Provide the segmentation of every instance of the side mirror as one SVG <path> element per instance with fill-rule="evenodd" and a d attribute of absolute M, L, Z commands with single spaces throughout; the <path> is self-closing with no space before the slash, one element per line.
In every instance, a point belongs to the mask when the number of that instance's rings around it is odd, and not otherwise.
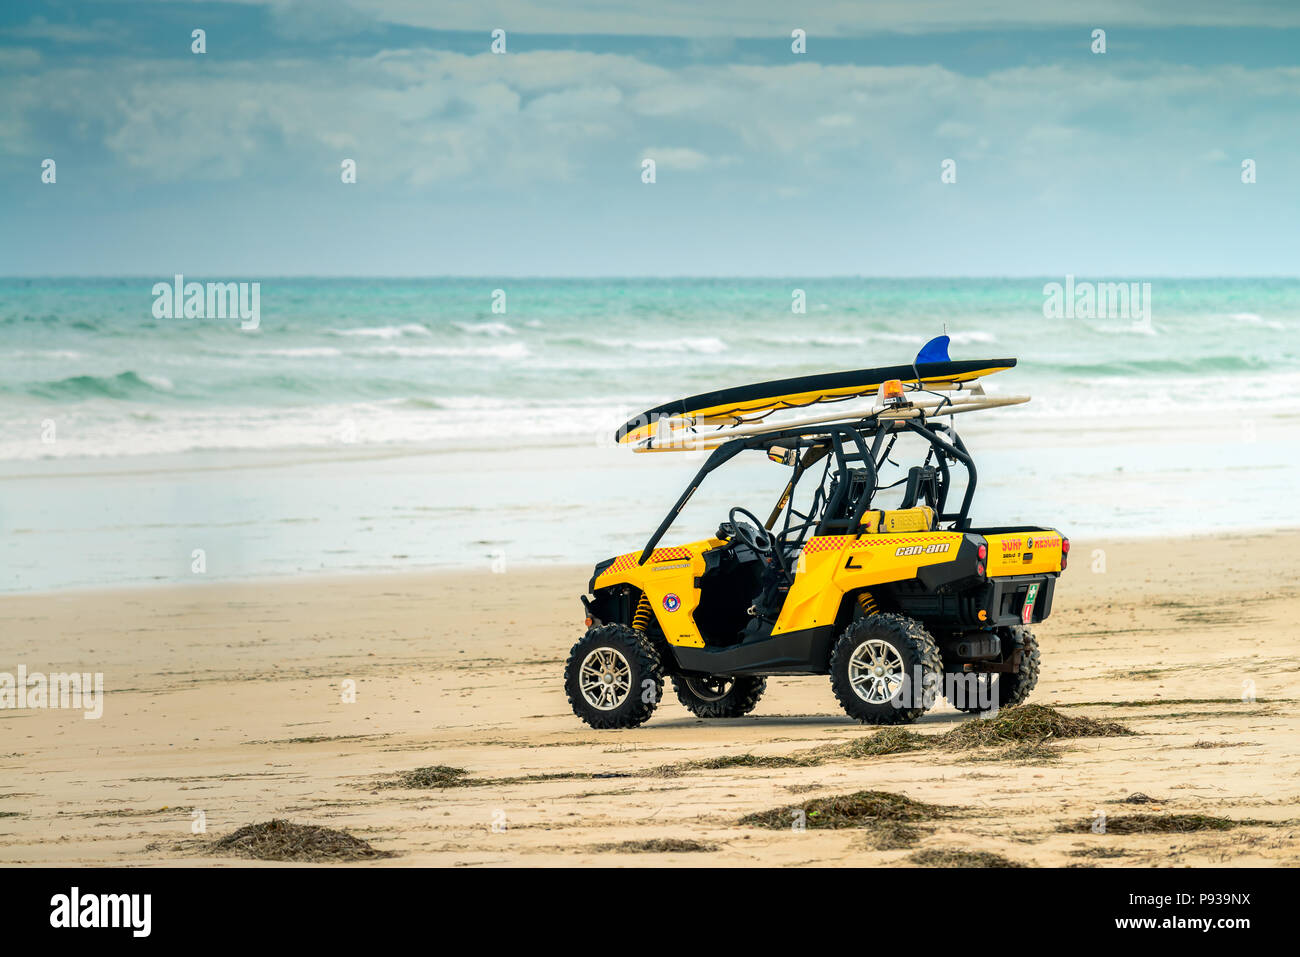
<path fill-rule="evenodd" d="M 767 452 L 769 459 L 780 464 L 793 467 L 798 463 L 798 453 L 797 449 L 787 449 L 783 447 L 773 445 L 768 447 Z"/>

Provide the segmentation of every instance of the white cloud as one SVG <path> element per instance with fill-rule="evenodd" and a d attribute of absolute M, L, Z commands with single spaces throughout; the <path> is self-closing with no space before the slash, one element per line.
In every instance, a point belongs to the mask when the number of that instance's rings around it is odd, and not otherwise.
<path fill-rule="evenodd" d="M 85 26 L 52 22 L 42 16 L 35 16 L 29 21 L 5 29 L 7 35 L 23 39 L 45 40 L 65 44 L 103 44 L 108 41 L 120 40 L 124 35 L 120 26 L 106 19 L 98 19 Z"/>
<path fill-rule="evenodd" d="M 158 180 L 255 178 L 273 163 L 334 169 L 343 150 L 360 160 L 366 183 L 457 184 L 526 188 L 538 182 L 564 182 L 601 167 L 626 163 L 629 145 L 658 142 L 663 165 L 694 172 L 734 164 L 792 188 L 871 175 L 892 181 L 929 179 L 939 158 L 970 160 L 996 154 L 999 164 L 982 175 L 1014 178 L 1027 184 L 1121 166 L 1180 163 L 1210 150 L 1294 148 L 1300 121 L 1300 69 L 1100 64 L 1019 67 L 972 78 L 937 66 L 828 66 L 809 61 L 777 65 L 691 64 L 672 70 L 629 56 L 562 51 L 473 56 L 413 48 L 327 63 L 291 60 L 249 66 L 212 61 L 189 73 L 184 64 L 117 61 L 7 77 L 0 89 L 0 115 L 15 117 L 0 148 L 18 154 L 32 146 L 22 132 L 37 117 L 57 117 L 68 127 L 102 143 L 126 165 Z"/>

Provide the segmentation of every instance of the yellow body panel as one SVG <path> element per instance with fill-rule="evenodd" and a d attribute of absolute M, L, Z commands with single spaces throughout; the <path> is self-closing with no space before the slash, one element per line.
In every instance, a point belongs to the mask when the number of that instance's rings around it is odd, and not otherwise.
<path fill-rule="evenodd" d="M 772 636 L 833 623 L 845 592 L 890 582 L 913 578 L 920 567 L 949 561 L 955 558 L 963 538 L 960 532 L 928 532 L 855 536 L 813 536 L 805 544 L 797 564 L 797 573 L 772 631 Z"/>
<path fill-rule="evenodd" d="M 676 646 L 702 648 L 705 644 L 693 617 L 700 600 L 700 590 L 694 582 L 705 570 L 704 553 L 725 543 L 722 539 L 712 538 L 676 547 L 656 549 L 644 565 L 638 565 L 640 551 L 620 555 L 594 582 L 596 589 L 623 582 L 641 590 L 649 601 L 653 612 L 668 642 Z"/>
<path fill-rule="evenodd" d="M 933 512 L 927 508 L 866 513 L 863 524 L 890 526 L 892 516 L 901 524 L 926 523 L 926 531 L 853 535 L 813 536 L 807 540 L 797 561 L 795 578 L 772 631 L 773 636 L 833 623 L 845 592 L 915 577 L 919 567 L 950 561 L 956 557 L 963 533 L 928 531 Z M 695 582 L 705 571 L 704 553 L 727 543 L 716 537 L 680 546 L 656 549 L 644 565 L 637 564 L 641 552 L 621 554 L 594 582 L 595 589 L 624 583 L 643 591 L 669 645 L 697 648 L 706 646 L 693 617 L 702 595 Z"/>
<path fill-rule="evenodd" d="M 986 566 L 988 577 L 996 577 L 1061 571 L 1062 537 L 1059 533 L 1047 530 L 1037 530 L 1030 532 L 991 534 L 986 536 L 988 555 Z"/>

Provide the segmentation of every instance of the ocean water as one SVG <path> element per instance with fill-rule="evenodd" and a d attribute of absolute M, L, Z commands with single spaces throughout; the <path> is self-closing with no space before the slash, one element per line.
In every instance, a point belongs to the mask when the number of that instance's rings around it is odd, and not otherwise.
<path fill-rule="evenodd" d="M 978 519 L 1045 522 L 1085 535 L 1148 535 L 1300 523 L 1293 487 L 1300 413 L 1300 280 L 1151 280 L 1149 317 L 1047 318 L 1043 279 L 963 280 L 262 280 L 259 328 L 245 331 L 237 319 L 159 319 L 152 314 L 155 279 L 0 281 L 0 588 L 16 590 L 350 571 L 593 560 L 640 545 L 699 463 L 696 455 L 637 456 L 611 447 L 613 428 L 630 416 L 672 397 L 763 379 L 907 362 L 926 339 L 947 331 L 953 358 L 1018 357 L 1019 367 L 987 380 L 990 390 L 1033 394 L 1031 404 L 957 420 L 981 467 Z M 757 512 L 784 475 L 745 466 L 706 485 L 675 537 L 698 538 L 746 495 Z M 804 290 L 806 312 L 791 311 L 795 289 Z"/>

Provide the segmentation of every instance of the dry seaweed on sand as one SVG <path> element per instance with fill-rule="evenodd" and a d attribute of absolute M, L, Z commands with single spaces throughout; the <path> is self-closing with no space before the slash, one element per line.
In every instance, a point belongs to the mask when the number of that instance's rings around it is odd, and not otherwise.
<path fill-rule="evenodd" d="M 1008 746 L 996 751 L 975 753 L 959 758 L 963 762 L 1007 762 L 1023 765 L 1041 765 L 1053 763 L 1061 758 L 1061 748 L 1039 741 L 1029 741 Z"/>
<path fill-rule="evenodd" d="M 1114 834 L 1169 833 L 1185 833 L 1208 830 L 1226 830 L 1236 827 L 1269 823 L 1247 819 L 1240 820 L 1200 814 L 1162 814 L 1136 813 L 1127 815 L 1106 817 L 1103 833 Z M 1078 821 L 1061 824 L 1057 831 L 1074 833 L 1091 832 L 1097 821 L 1093 818 L 1087 818 Z"/>
<path fill-rule="evenodd" d="M 399 772 L 371 785 L 378 788 L 432 789 L 616 777 L 675 777 L 687 772 L 749 768 L 774 769 L 818 767 L 832 761 L 890 755 L 935 748 L 954 750 L 972 750 L 989 747 L 1003 747 L 1002 751 L 977 759 L 1039 765 L 1057 759 L 1059 752 L 1045 743 L 1057 739 L 1133 734 L 1125 725 L 1090 718 L 1068 716 L 1042 705 L 1025 705 L 1001 710 L 997 716 L 972 720 L 942 734 L 929 735 L 898 727 L 886 727 L 868 736 L 787 755 L 756 755 L 749 752 L 684 761 L 640 771 L 595 773 L 587 772 L 561 772 L 494 779 L 471 777 L 466 769 L 441 765 L 422 767 Z"/>
<path fill-rule="evenodd" d="M 1260 742 L 1240 741 L 1212 741 L 1198 740 L 1188 747 L 1199 749 L 1217 749 L 1250 746 L 1258 746 Z"/>
<path fill-rule="evenodd" d="M 1067 716 L 1049 707 L 1041 705 L 1024 705 L 1001 710 L 996 716 L 969 721 L 939 736 L 937 746 L 950 749 L 964 749 L 1060 739 L 1087 737 L 1131 735 L 1132 731 L 1120 723 L 1079 716 Z"/>
<path fill-rule="evenodd" d="M 267 822 L 247 825 L 213 842 L 207 849 L 208 854 L 219 856 L 234 856 L 275 861 L 308 862 L 342 862 L 385 858 L 395 856 L 390 852 L 376 849 L 364 840 L 334 829 L 310 825 L 295 824 L 286 820 L 275 819 Z"/>
<path fill-rule="evenodd" d="M 936 737 L 918 733 L 909 729 L 894 726 L 885 728 L 869 736 L 855 739 L 846 744 L 834 746 L 834 752 L 839 755 L 852 758 L 893 754 L 925 749 L 932 746 Z"/>
<path fill-rule="evenodd" d="M 978 760 L 1006 760 L 1024 763 L 1041 763 L 1055 760 L 1060 756 L 1058 750 L 1050 747 L 1046 742 L 1073 738 L 1130 735 L 1134 732 L 1117 722 L 1065 715 L 1044 705 L 1023 705 L 1003 709 L 995 716 L 971 720 L 941 734 L 929 735 L 898 727 L 885 728 L 869 736 L 822 748 L 817 752 L 829 758 L 854 758 L 892 754 L 929 749 L 960 750 L 1001 747 L 1005 750 Z"/>
<path fill-rule="evenodd" d="M 881 820 L 875 822 L 865 830 L 859 841 L 859 847 L 868 850 L 894 850 L 912 847 L 919 841 L 923 833 L 921 829 L 905 822 L 892 820 Z"/>
<path fill-rule="evenodd" d="M 469 780 L 467 770 L 450 766 L 436 765 L 399 772 L 390 779 L 375 785 L 384 788 L 430 789 L 469 786 L 475 782 Z"/>
<path fill-rule="evenodd" d="M 403 788 L 408 789 L 440 789 L 460 787 L 493 786 L 554 781 L 587 780 L 602 778 L 614 778 L 631 777 L 636 775 L 616 773 L 558 772 L 499 778 L 472 778 L 467 770 L 450 766 L 436 765 L 416 768 L 392 774 L 368 786 L 383 789 Z"/>
<path fill-rule="evenodd" d="M 1092 847 L 1071 850 L 1066 853 L 1070 856 L 1081 858 L 1110 859 L 1130 856 L 1131 852 L 1125 849 L 1096 846 Z"/>
<path fill-rule="evenodd" d="M 653 838 L 592 845 L 589 850 L 596 852 L 635 853 L 669 853 L 692 852 L 711 852 L 717 850 L 717 845 L 707 842 L 692 839 L 670 838 Z"/>
<path fill-rule="evenodd" d="M 820 759 L 812 756 L 767 756 L 744 753 L 733 755 L 725 755 L 711 758 L 695 759 L 655 768 L 648 772 L 650 775 L 672 777 L 690 770 L 723 770 L 733 768 L 769 768 L 812 767 L 821 763 Z"/>
<path fill-rule="evenodd" d="M 750 814 L 741 818 L 738 823 L 774 829 L 789 829 L 797 821 L 802 821 L 807 828 L 851 828 L 874 824 L 881 821 L 908 822 L 933 820 L 943 816 L 952 809 L 913 800 L 905 796 L 882 791 L 868 790 L 845 795 L 812 799 L 803 803 Z"/>
<path fill-rule="evenodd" d="M 947 849 L 932 848 L 918 851 L 910 855 L 907 859 L 910 863 L 923 867 L 968 868 L 1021 868 L 1027 866 L 995 853 L 981 850 Z"/>

